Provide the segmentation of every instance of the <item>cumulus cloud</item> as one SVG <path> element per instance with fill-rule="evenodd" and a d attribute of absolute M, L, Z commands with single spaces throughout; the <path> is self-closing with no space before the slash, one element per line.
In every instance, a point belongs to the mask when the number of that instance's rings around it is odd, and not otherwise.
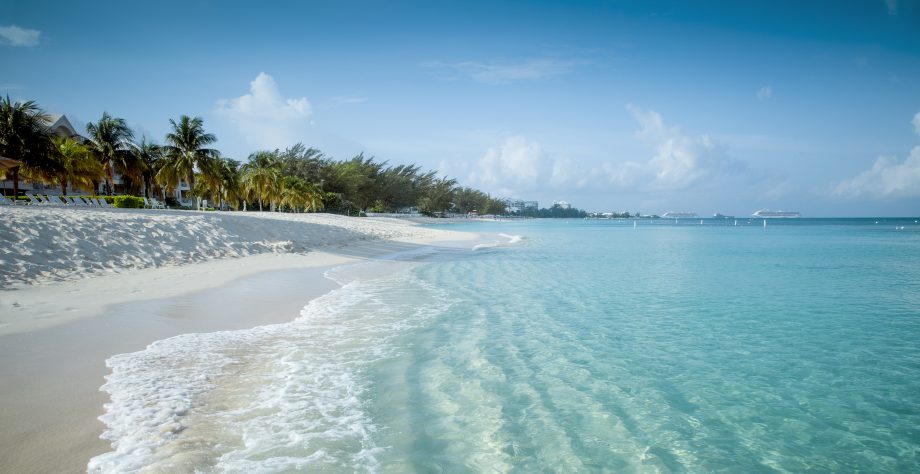
<path fill-rule="evenodd" d="M 838 184 L 834 191 L 836 195 L 851 198 L 867 196 L 874 197 L 920 197 L 920 147 L 914 147 L 908 157 L 902 163 L 894 156 L 879 157 L 870 169 L 852 178 L 845 180 Z"/>
<path fill-rule="evenodd" d="M 0 40 L 5 44 L 20 47 L 30 47 L 38 45 L 40 41 L 41 32 L 38 30 L 24 28 L 14 25 L 9 25 L 0 27 Z"/>
<path fill-rule="evenodd" d="M 453 78 L 457 75 L 466 76 L 480 83 L 496 85 L 508 84 L 520 81 L 541 79 L 561 75 L 569 72 L 579 63 L 575 61 L 562 61 L 554 59 L 545 58 L 513 63 L 500 61 L 486 62 L 469 61 L 453 63 L 434 62 L 426 63 L 422 66 L 444 73 L 446 78 Z"/>
<path fill-rule="evenodd" d="M 758 100 L 764 100 L 769 99 L 772 95 L 772 86 L 763 86 L 756 92 L 756 96 Z"/>
<path fill-rule="evenodd" d="M 834 190 L 834 195 L 853 198 L 860 197 L 901 198 L 906 197 L 920 197 L 920 146 L 915 146 L 904 161 L 899 161 L 897 157 L 891 156 L 882 156 L 878 158 L 870 169 L 852 178 L 844 180 L 838 184 Z M 916 132 L 920 136 L 920 113 L 916 113 L 911 122 Z"/>
<path fill-rule="evenodd" d="M 250 83 L 249 93 L 236 98 L 222 99 L 217 102 L 217 112 L 237 128 L 250 144 L 263 148 L 282 148 L 303 139 L 303 134 L 310 125 L 311 105 L 306 97 L 294 98 L 283 98 L 272 76 L 262 72 Z"/>
<path fill-rule="evenodd" d="M 618 173 L 618 180 L 624 183 L 628 179 L 642 178 L 642 168 L 652 175 L 646 186 L 650 189 L 679 189 L 687 187 L 702 179 L 728 171 L 739 172 L 745 167 L 744 163 L 734 160 L 726 156 L 723 148 L 718 145 L 707 135 L 696 137 L 686 135 L 679 128 L 667 126 L 659 113 L 645 110 L 629 104 L 627 108 L 641 126 L 637 137 L 653 144 L 657 153 L 644 164 L 629 163 L 623 168 L 630 170 L 629 173 Z"/>
<path fill-rule="evenodd" d="M 506 139 L 501 146 L 489 148 L 484 156 L 479 160 L 475 169 L 469 176 L 470 181 L 505 194 L 513 194 L 527 189 L 531 189 L 540 182 L 541 177 L 545 176 L 545 169 L 548 163 L 541 146 L 520 136 L 513 136 Z"/>

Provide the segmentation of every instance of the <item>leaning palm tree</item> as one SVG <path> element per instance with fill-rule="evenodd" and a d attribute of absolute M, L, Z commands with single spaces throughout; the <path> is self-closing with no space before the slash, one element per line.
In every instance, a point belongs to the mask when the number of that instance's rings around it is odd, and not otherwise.
<path fill-rule="evenodd" d="M 105 111 L 98 122 L 87 124 L 86 129 L 89 136 L 90 147 L 104 167 L 106 175 L 106 183 L 109 196 L 114 193 L 114 174 L 116 167 L 130 175 L 135 174 L 127 170 L 132 170 L 133 166 L 131 160 L 131 141 L 133 137 L 133 132 L 124 119 L 111 116 Z"/>
<path fill-rule="evenodd" d="M 14 196 L 18 196 L 20 173 L 21 169 L 29 174 L 52 174 L 57 170 L 55 162 L 49 158 L 52 151 L 51 138 L 52 134 L 47 125 L 49 118 L 34 101 L 20 102 L 12 102 L 10 97 L 0 98 L 0 156 L 18 160 L 21 164 L 10 169 L 9 174 L 12 179 L 14 188 Z"/>
<path fill-rule="evenodd" d="M 190 189 L 195 189 L 195 175 L 194 171 L 196 166 L 204 173 L 209 171 L 205 161 L 209 159 L 215 159 L 219 157 L 219 151 L 206 147 L 217 141 L 216 136 L 204 131 L 202 118 L 198 117 L 191 118 L 183 114 L 178 123 L 170 118 L 172 131 L 166 135 L 166 144 L 163 149 L 166 160 L 163 168 L 173 168 L 164 175 L 187 179 Z"/>
<path fill-rule="evenodd" d="M 54 175 L 46 177 L 47 181 L 60 185 L 62 194 L 67 194 L 67 187 L 69 182 L 74 188 L 85 188 L 92 189 L 95 183 L 105 175 L 102 163 L 97 160 L 87 146 L 74 139 L 63 137 L 53 137 L 54 152 L 51 158 L 58 163 L 60 171 Z"/>
<path fill-rule="evenodd" d="M 281 175 L 281 163 L 273 152 L 261 151 L 250 155 L 249 162 L 242 166 L 241 184 L 247 193 L 256 195 L 259 205 L 260 213 L 263 209 L 263 202 L 265 198 L 271 198 L 275 195 L 279 185 L 279 179 Z"/>

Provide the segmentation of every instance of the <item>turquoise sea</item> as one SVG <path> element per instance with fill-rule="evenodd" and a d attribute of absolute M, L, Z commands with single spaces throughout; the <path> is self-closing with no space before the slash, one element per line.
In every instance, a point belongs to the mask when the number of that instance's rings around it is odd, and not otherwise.
<path fill-rule="evenodd" d="M 343 268 L 328 275 L 345 286 L 309 303 L 294 322 L 239 331 L 181 336 L 159 342 L 144 351 L 112 357 L 108 362 L 113 371 L 105 388 L 113 397 L 104 420 L 118 449 L 93 459 L 90 471 L 117 472 L 143 467 L 156 471 L 245 472 L 920 472 L 920 223 L 913 219 L 806 219 L 761 221 L 731 220 L 634 221 L 546 220 L 452 224 L 444 228 L 492 234 L 503 245 L 418 252 L 395 257 L 387 272 Z"/>

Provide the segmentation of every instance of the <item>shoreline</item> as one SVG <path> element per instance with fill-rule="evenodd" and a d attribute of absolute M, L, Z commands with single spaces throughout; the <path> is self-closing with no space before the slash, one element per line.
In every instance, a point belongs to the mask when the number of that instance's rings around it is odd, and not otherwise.
<path fill-rule="evenodd" d="M 341 286 L 324 275 L 328 270 L 420 248 L 456 244 L 470 249 L 478 234 L 426 230 L 429 238 L 396 237 L 359 239 L 307 253 L 269 253 L 209 260 L 191 264 L 124 270 L 115 273 L 32 286 L 19 285 L 14 289 L 0 290 L 0 356 L 5 362 L 0 368 L 0 446 L 0 470 L 14 472 L 85 472 L 88 460 L 111 449 L 108 442 L 99 438 L 106 426 L 98 419 L 109 396 L 100 390 L 109 371 L 104 361 L 113 355 L 142 350 L 153 342 L 182 334 L 244 329 L 296 320 L 305 304 Z"/>

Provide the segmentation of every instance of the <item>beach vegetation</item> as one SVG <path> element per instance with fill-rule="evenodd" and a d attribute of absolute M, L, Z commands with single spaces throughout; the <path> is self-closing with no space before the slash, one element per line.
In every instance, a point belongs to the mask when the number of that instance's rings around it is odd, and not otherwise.
<path fill-rule="evenodd" d="M 67 195 L 68 183 L 75 188 L 85 188 L 92 189 L 104 176 L 104 168 L 101 162 L 94 158 L 89 147 L 77 140 L 71 138 L 54 136 L 52 140 L 53 149 L 50 155 L 52 161 L 56 162 L 55 173 L 41 177 L 43 181 L 56 184 L 60 186 L 62 194 Z"/>
<path fill-rule="evenodd" d="M 142 197 L 126 195 L 120 195 L 118 196 L 114 196 L 113 203 L 114 207 L 119 208 L 144 208 L 145 204 Z"/>
<path fill-rule="evenodd" d="M 56 138 L 47 125 L 50 119 L 34 102 L 12 102 L 7 96 L 0 104 L 0 154 L 19 160 L 23 163 L 5 174 L 12 174 L 17 191 L 19 172 L 24 178 L 60 185 L 63 193 L 70 189 L 96 189 L 102 180 L 110 200 L 115 191 L 115 174 L 120 175 L 119 192 L 131 195 L 160 198 L 171 208 L 188 209 L 188 194 L 205 199 L 217 209 L 254 209 L 278 212 L 329 212 L 362 216 L 368 213 L 420 212 L 427 215 L 507 215 L 511 207 L 509 202 L 476 189 L 460 186 L 455 179 L 424 170 L 417 164 L 393 164 L 360 153 L 348 159 L 338 160 L 328 156 L 318 149 L 299 143 L 283 150 L 260 150 L 252 153 L 244 163 L 222 156 L 215 147 L 218 138 L 205 130 L 202 118 L 182 115 L 176 120 L 169 119 L 170 130 L 161 146 L 144 135 L 138 143 L 133 142 L 134 134 L 125 120 L 105 112 L 99 120 L 86 126 L 87 137 Z M 582 210 L 555 208 L 547 209 L 528 208 L 513 214 L 525 217 L 581 217 Z M 137 201 L 120 198 L 120 206 L 133 207 Z"/>
<path fill-rule="evenodd" d="M 195 189 L 195 172 L 196 166 L 203 174 L 210 174 L 213 168 L 208 166 L 208 160 L 219 159 L 219 151 L 208 147 L 217 141 L 216 135 L 205 132 L 202 118 L 182 115 L 177 122 L 169 119 L 171 130 L 165 137 L 166 144 L 162 146 L 163 163 L 157 175 L 160 182 L 171 188 L 178 186 L 180 180 L 186 180 L 190 189 Z"/>
<path fill-rule="evenodd" d="M 132 144 L 132 150 L 136 157 L 137 173 L 140 177 L 143 185 L 143 196 L 148 198 L 160 195 L 161 188 L 156 178 L 159 171 L 164 164 L 163 155 L 163 148 L 159 145 L 153 142 L 149 141 L 146 137 L 142 137 L 141 143 Z"/>
<path fill-rule="evenodd" d="M 282 168 L 282 164 L 276 153 L 267 151 L 260 151 L 250 155 L 248 162 L 241 166 L 241 184 L 245 194 L 250 198 L 255 198 L 258 204 L 259 211 L 263 211 L 263 205 L 266 200 L 274 204 L 274 199 L 278 194 Z"/>
<path fill-rule="evenodd" d="M 106 189 L 108 195 L 114 195 L 114 171 L 131 176 L 135 176 L 136 163 L 131 148 L 131 140 L 133 140 L 133 132 L 124 119 L 112 116 L 105 112 L 97 122 L 87 124 L 86 128 L 89 147 L 103 165 L 106 179 Z"/>
<path fill-rule="evenodd" d="M 20 161 L 19 165 L 9 168 L 5 173 L 5 178 L 13 181 L 14 196 L 18 196 L 20 176 L 21 172 L 26 177 L 52 175 L 58 171 L 56 162 L 49 158 L 52 152 L 51 133 L 47 125 L 50 118 L 34 101 L 13 102 L 8 95 L 0 100 L 0 156 Z"/>

